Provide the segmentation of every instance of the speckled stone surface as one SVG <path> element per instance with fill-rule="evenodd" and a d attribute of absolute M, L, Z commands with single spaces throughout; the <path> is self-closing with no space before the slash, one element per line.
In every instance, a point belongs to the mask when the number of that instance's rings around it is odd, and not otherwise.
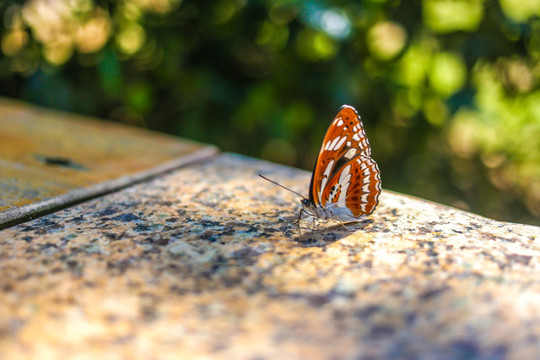
<path fill-rule="evenodd" d="M 301 233 L 293 223 L 300 209 L 297 197 L 257 177 L 258 171 L 300 192 L 307 193 L 309 173 L 226 153 L 208 162 L 184 168 L 161 177 L 0 232 L 0 359 L 189 359 L 374 359 L 378 358 L 475 359 L 540 359 L 540 228 L 500 222 L 398 194 L 383 192 L 378 210 L 359 223 L 347 225 L 355 231 L 349 233 L 341 225 L 324 221 L 303 221 Z"/>

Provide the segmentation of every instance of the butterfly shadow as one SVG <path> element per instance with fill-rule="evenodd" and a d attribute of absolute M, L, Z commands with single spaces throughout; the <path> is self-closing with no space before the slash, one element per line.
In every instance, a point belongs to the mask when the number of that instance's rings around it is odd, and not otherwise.
<path fill-rule="evenodd" d="M 373 223 L 373 220 L 369 219 L 363 219 L 365 220 L 354 222 L 349 222 L 344 224 L 340 223 L 335 224 L 322 221 L 315 223 L 308 228 L 304 225 L 295 225 L 296 229 L 291 239 L 293 241 L 304 247 L 325 247 L 339 240 L 349 236 L 356 232 L 360 232 Z"/>

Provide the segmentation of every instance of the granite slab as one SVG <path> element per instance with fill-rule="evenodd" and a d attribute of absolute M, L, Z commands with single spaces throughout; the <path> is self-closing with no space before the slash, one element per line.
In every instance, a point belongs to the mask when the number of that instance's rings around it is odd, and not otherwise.
<path fill-rule="evenodd" d="M 307 191 L 310 173 L 233 154 L 222 154 L 215 158 L 5 230 L 0 235 L 0 359 L 412 359 L 540 359 L 540 227 L 499 222 L 419 199 L 383 190 L 377 211 L 356 224 L 347 224 L 352 233 L 332 221 L 302 221 L 300 230 L 294 223 L 300 207 L 298 198 L 256 176 L 260 172 L 303 194 Z"/>

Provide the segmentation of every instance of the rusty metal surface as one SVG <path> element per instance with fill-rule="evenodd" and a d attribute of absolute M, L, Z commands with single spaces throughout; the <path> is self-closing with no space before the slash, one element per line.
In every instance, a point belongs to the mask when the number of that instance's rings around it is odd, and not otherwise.
<path fill-rule="evenodd" d="M 38 215 L 98 195 L 115 190 L 150 176 L 214 155 L 218 151 L 213 147 L 166 135 L 114 123 L 110 123 L 87 117 L 50 110 L 0 97 L 0 228 Z"/>

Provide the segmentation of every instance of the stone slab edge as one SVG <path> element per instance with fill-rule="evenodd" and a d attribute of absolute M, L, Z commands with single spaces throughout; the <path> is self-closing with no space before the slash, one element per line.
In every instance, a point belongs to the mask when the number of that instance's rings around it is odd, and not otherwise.
<path fill-rule="evenodd" d="M 164 173 L 202 161 L 213 157 L 220 152 L 217 147 L 206 145 L 200 149 L 176 159 L 161 164 L 150 169 L 133 174 L 124 176 L 87 187 L 73 190 L 61 195 L 31 204 L 11 208 L 0 213 L 0 230 L 25 222 L 91 199 L 100 196 L 113 192 Z"/>

